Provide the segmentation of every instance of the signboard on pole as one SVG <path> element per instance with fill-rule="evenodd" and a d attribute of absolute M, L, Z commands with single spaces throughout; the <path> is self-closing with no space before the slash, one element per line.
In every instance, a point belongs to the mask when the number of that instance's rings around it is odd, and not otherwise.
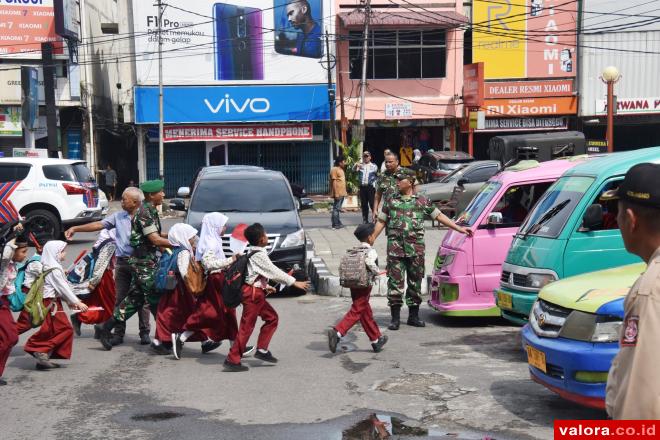
<path fill-rule="evenodd" d="M 24 126 L 29 130 L 33 130 L 38 116 L 39 97 L 38 96 L 39 87 L 38 72 L 36 67 L 21 66 L 21 91 L 22 117 Z"/>
<path fill-rule="evenodd" d="M 74 40 L 78 40 L 79 33 L 78 18 L 78 0 L 54 0 L 55 31 L 60 36 Z"/>
<path fill-rule="evenodd" d="M 480 107 L 483 105 L 484 93 L 484 63 L 472 63 L 474 64 L 465 65 L 463 72 L 463 104 L 468 107 Z"/>

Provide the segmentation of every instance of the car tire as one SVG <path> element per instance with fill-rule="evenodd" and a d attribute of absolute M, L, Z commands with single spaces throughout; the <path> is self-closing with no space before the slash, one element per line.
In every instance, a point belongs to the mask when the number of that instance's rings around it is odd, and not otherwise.
<path fill-rule="evenodd" d="M 26 218 L 30 224 L 30 231 L 36 233 L 47 233 L 52 234 L 53 239 L 59 239 L 62 232 L 59 220 L 52 212 L 44 209 L 37 209 L 30 211 L 26 214 Z"/>

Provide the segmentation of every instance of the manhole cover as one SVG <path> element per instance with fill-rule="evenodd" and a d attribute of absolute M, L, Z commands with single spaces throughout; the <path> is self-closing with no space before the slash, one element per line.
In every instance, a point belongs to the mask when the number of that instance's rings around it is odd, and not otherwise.
<path fill-rule="evenodd" d="M 151 421 L 155 422 L 167 420 L 180 417 L 184 415 L 183 413 L 174 412 L 168 411 L 170 412 L 162 412 L 148 413 L 135 415 L 131 417 L 132 420 L 141 421 Z"/>

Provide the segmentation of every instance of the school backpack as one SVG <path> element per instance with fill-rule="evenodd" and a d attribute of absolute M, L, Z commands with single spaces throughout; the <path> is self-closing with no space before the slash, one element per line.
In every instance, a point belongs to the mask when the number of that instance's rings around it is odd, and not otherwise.
<path fill-rule="evenodd" d="M 371 275 L 368 270 L 365 260 L 370 249 L 362 246 L 358 246 L 350 249 L 343 255 L 340 261 L 339 269 L 340 285 L 347 288 L 365 288 L 371 286 Z"/>
<path fill-rule="evenodd" d="M 247 267 L 249 260 L 257 251 L 253 251 L 248 254 L 244 254 L 238 257 L 229 267 L 225 272 L 225 278 L 222 284 L 222 297 L 225 307 L 234 308 L 241 304 L 242 296 L 242 287 L 244 283 L 247 272 Z"/>
<path fill-rule="evenodd" d="M 29 314 L 32 327 L 33 328 L 39 327 L 44 321 L 47 315 L 52 309 L 56 308 L 56 304 L 53 302 L 50 306 L 46 307 L 43 301 L 43 293 L 45 278 L 53 269 L 53 268 L 43 271 L 36 279 L 35 279 L 26 296 L 23 309 Z"/>
<path fill-rule="evenodd" d="M 24 306 L 26 295 L 22 290 L 23 285 L 25 280 L 25 273 L 28 265 L 35 261 L 40 261 L 40 255 L 35 255 L 31 257 L 23 264 L 17 269 L 16 277 L 14 283 L 15 289 L 14 293 L 8 296 L 9 304 L 10 308 L 12 312 L 18 312 L 22 310 Z"/>
<path fill-rule="evenodd" d="M 67 279 L 71 284 L 79 284 L 91 278 L 94 270 L 96 259 L 93 253 L 86 252 L 82 257 L 78 258 L 68 272 Z"/>
<path fill-rule="evenodd" d="M 178 273 L 177 260 L 178 255 L 183 248 L 175 248 L 170 251 L 167 250 L 161 255 L 155 277 L 155 287 L 156 293 L 161 294 L 173 291 L 176 287 L 177 280 L 176 277 L 176 273 Z"/>

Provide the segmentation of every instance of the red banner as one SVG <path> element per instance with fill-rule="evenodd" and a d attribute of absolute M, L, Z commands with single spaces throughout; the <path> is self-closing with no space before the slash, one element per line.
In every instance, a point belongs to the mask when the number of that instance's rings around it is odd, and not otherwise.
<path fill-rule="evenodd" d="M 164 127 L 164 142 L 205 141 L 241 141 L 245 142 L 263 140 L 311 140 L 313 136 L 312 124 L 306 123 L 299 124 L 257 125 L 186 125 L 168 126 Z"/>
<path fill-rule="evenodd" d="M 483 105 L 484 93 L 484 63 L 473 63 L 475 64 L 464 65 L 463 78 L 464 83 L 463 88 L 463 101 L 465 106 L 470 107 L 480 107 Z"/>

